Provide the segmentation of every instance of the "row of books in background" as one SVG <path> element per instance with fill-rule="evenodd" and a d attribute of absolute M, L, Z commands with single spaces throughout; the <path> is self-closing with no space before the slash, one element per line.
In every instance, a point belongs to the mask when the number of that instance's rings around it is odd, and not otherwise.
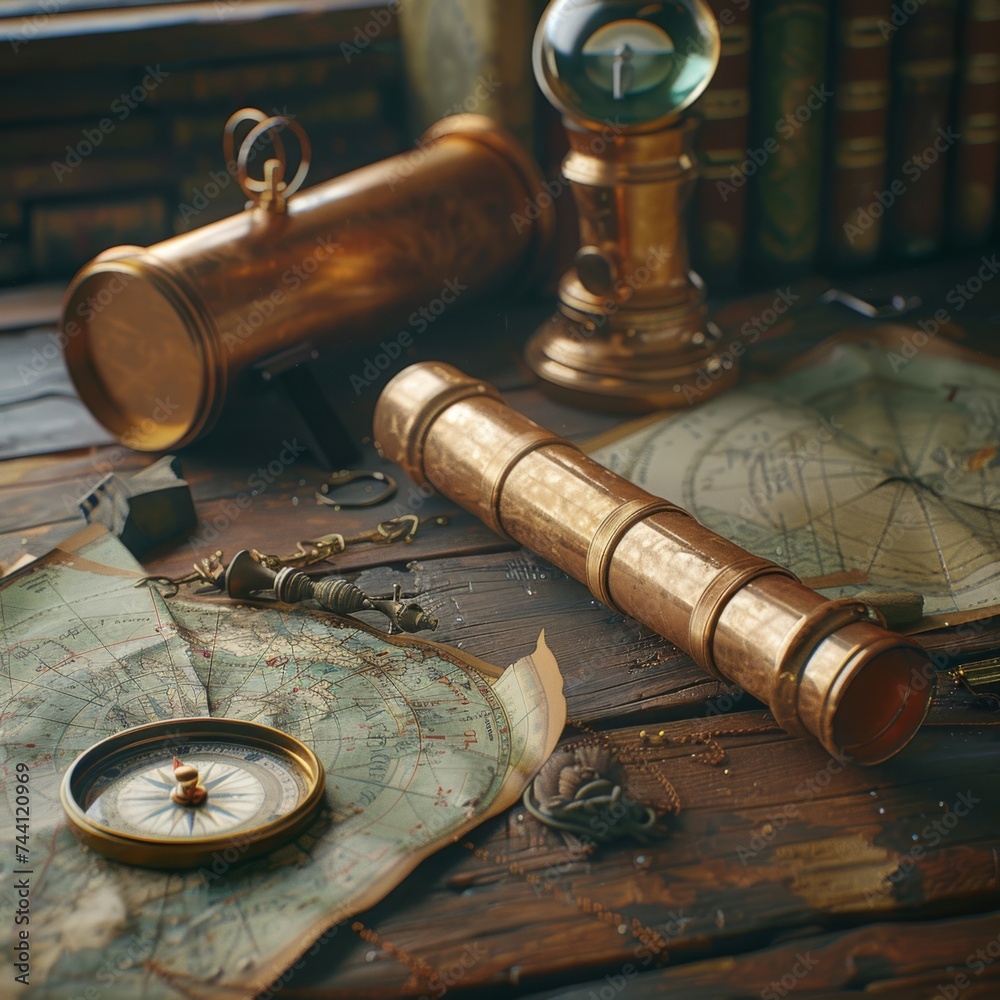
<path fill-rule="evenodd" d="M 723 36 L 722 57 L 713 81 L 690 111 L 702 119 L 698 142 L 702 170 L 688 220 L 693 261 L 712 291 L 729 293 L 818 271 L 834 272 L 927 259 L 984 245 L 996 234 L 1000 108 L 1000 0 L 709 0 Z M 401 18 L 410 89 L 427 120 L 454 100 L 478 70 L 489 69 L 504 81 L 496 113 L 517 127 L 535 113 L 539 156 L 551 172 L 558 169 L 561 129 L 545 121 L 549 108 L 538 96 L 528 58 L 531 30 L 545 4 L 532 0 L 409 0 Z"/>
<path fill-rule="evenodd" d="M 250 3 L 217 1 L 147 8 L 141 21 L 136 10 L 75 10 L 92 4 L 61 3 L 40 14 L 0 16 L 0 155 L 0 284 L 66 278 L 106 247 L 123 244 L 148 245 L 239 212 L 247 201 L 224 161 L 222 139 L 225 120 L 241 106 L 292 116 L 306 129 L 313 147 L 307 186 L 406 149 L 412 143 L 404 111 L 405 89 L 396 16 L 383 9 L 374 21 L 369 8 L 347 7 L 343 0 L 287 6 L 256 21 Z M 290 161 L 297 157 L 294 140 L 285 139 Z M 259 176 L 261 164 L 249 168 Z"/>
<path fill-rule="evenodd" d="M 724 289 L 796 277 L 816 270 L 839 271 L 928 259 L 985 245 L 996 235 L 1000 114 L 1000 0 L 710 0 L 724 36 L 722 56 L 714 81 L 693 109 L 704 119 L 699 137 L 702 167 L 691 227 L 694 261 L 712 287 Z"/>
<path fill-rule="evenodd" d="M 352 0 L 290 0 L 280 8 L 257 1 L 172 4 L 144 23 L 110 10 L 74 14 L 69 0 L 54 13 L 33 18 L 0 16 L 0 46 L 12 49 L 0 67 L 0 282 L 64 278 L 109 245 L 149 244 L 238 212 L 245 201 L 222 159 L 221 132 L 226 118 L 241 105 L 293 115 L 314 142 L 307 186 L 408 148 L 422 127 L 446 113 L 468 109 L 496 117 L 533 146 L 548 173 L 555 174 L 565 145 L 563 131 L 531 76 L 531 39 L 546 0 L 390 0 L 358 7 Z M 810 273 L 926 259 L 983 246 L 996 235 L 1000 93 L 1000 0 L 710 0 L 723 34 L 722 59 L 711 86 L 691 110 L 703 120 L 699 135 L 702 174 L 691 206 L 690 231 L 694 263 L 714 292 L 729 293 Z M 259 21 L 248 8 L 271 7 Z M 94 23 L 61 27 L 62 18 Z M 565 225 L 572 205 L 560 205 Z"/>

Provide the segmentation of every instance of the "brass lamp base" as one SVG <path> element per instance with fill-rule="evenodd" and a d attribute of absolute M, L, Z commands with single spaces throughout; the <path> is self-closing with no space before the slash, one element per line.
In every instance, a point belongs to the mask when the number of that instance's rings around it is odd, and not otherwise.
<path fill-rule="evenodd" d="M 730 359 L 720 360 L 714 349 L 714 338 L 706 329 L 707 312 L 700 283 L 691 283 L 686 300 L 669 307 L 639 309 L 622 306 L 612 313 L 603 306 L 607 304 L 584 288 L 574 268 L 565 273 L 560 285 L 560 309 L 529 339 L 524 358 L 549 395 L 571 405 L 614 412 L 637 413 L 686 407 L 703 401 L 734 386 L 740 374 Z"/>
<path fill-rule="evenodd" d="M 718 63 L 721 42 L 714 16 L 703 0 L 679 0 L 670 4 L 650 4 L 634 0 L 552 0 L 539 22 L 533 49 L 534 72 L 545 97 L 562 113 L 570 148 L 561 166 L 578 208 L 580 243 L 574 265 L 560 281 L 558 313 L 534 335 L 526 350 L 526 361 L 550 393 L 582 407 L 628 412 L 687 407 L 734 385 L 738 375 L 731 354 L 719 355 L 707 320 L 702 281 L 690 271 L 686 234 L 686 210 L 699 173 L 694 138 L 697 121 L 682 114 L 706 88 Z"/>

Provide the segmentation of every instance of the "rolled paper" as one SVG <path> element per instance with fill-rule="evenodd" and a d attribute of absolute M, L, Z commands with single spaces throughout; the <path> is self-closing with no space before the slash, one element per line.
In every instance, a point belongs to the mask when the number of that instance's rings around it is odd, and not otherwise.
<path fill-rule="evenodd" d="M 498 532 L 526 546 L 583 583 L 607 606 L 635 618 L 682 648 L 715 677 L 735 683 L 765 703 L 786 732 L 814 737 L 839 760 L 871 765 L 893 756 L 912 738 L 929 710 L 935 673 L 926 653 L 912 640 L 885 630 L 878 612 L 857 599 L 830 600 L 804 586 L 791 572 L 715 534 L 678 506 L 631 484 L 505 404 L 495 388 L 442 363 L 426 362 L 404 369 L 386 386 L 376 406 L 373 431 L 381 453 L 401 466 L 418 485 L 428 486 L 474 513 Z"/>

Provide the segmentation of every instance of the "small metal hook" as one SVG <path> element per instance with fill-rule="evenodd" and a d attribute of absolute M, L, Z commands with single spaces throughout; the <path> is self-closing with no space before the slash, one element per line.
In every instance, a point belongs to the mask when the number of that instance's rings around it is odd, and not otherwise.
<path fill-rule="evenodd" d="M 397 493 L 397 484 L 390 475 L 376 470 L 342 470 L 331 475 L 329 483 L 324 483 L 316 494 L 317 502 L 338 509 L 362 508 L 376 505 L 388 500 Z M 370 480 L 384 484 L 384 489 L 373 496 L 360 500 L 351 501 L 334 499 L 329 494 L 349 484 L 361 480 Z M 371 491 L 372 487 L 366 487 L 366 492 Z"/>
<path fill-rule="evenodd" d="M 381 522 L 376 529 L 377 533 L 387 542 L 393 542 L 401 539 L 406 543 L 410 543 L 420 527 L 420 522 L 418 516 L 414 514 L 406 514 Z"/>

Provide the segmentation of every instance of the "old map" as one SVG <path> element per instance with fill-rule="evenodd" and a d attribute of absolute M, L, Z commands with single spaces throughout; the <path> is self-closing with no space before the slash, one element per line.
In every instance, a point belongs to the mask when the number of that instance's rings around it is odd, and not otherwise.
<path fill-rule="evenodd" d="M 890 326 L 876 335 L 820 347 L 793 372 L 776 381 L 727 393 L 685 413 L 656 419 L 590 451 L 594 458 L 649 491 L 680 503 L 710 528 L 755 553 L 790 568 L 810 586 L 831 594 L 860 592 L 864 587 L 918 592 L 924 596 L 925 625 L 983 616 L 1000 601 L 1000 371 L 953 347 L 935 343 L 918 332 Z"/>
<path fill-rule="evenodd" d="M 307 611 L 163 597 L 152 588 L 134 586 L 141 571 L 116 539 L 90 528 L 0 588 L 0 704 L 3 744 L 4 837 L 3 874 L 4 913 L 29 918 L 7 932 L 29 931 L 30 979 L 19 995 L 58 998 L 250 997 L 270 984 L 336 922 L 375 903 L 430 853 L 514 802 L 553 747 L 566 719 L 560 676 L 545 643 L 494 680 L 459 653 L 409 638 L 397 639 Z M 208 715 L 257 721 L 284 730 L 312 746 L 327 769 L 326 809 L 307 834 L 263 859 L 241 863 L 239 839 L 201 870 L 169 873 L 129 867 L 89 853 L 66 831 L 59 799 L 60 775 L 81 751 L 107 735 L 146 721 Z M 15 787 L 27 772 L 31 807 L 26 829 L 14 826 Z M 9 936 L 0 965 L 6 990 L 17 975 Z"/>

